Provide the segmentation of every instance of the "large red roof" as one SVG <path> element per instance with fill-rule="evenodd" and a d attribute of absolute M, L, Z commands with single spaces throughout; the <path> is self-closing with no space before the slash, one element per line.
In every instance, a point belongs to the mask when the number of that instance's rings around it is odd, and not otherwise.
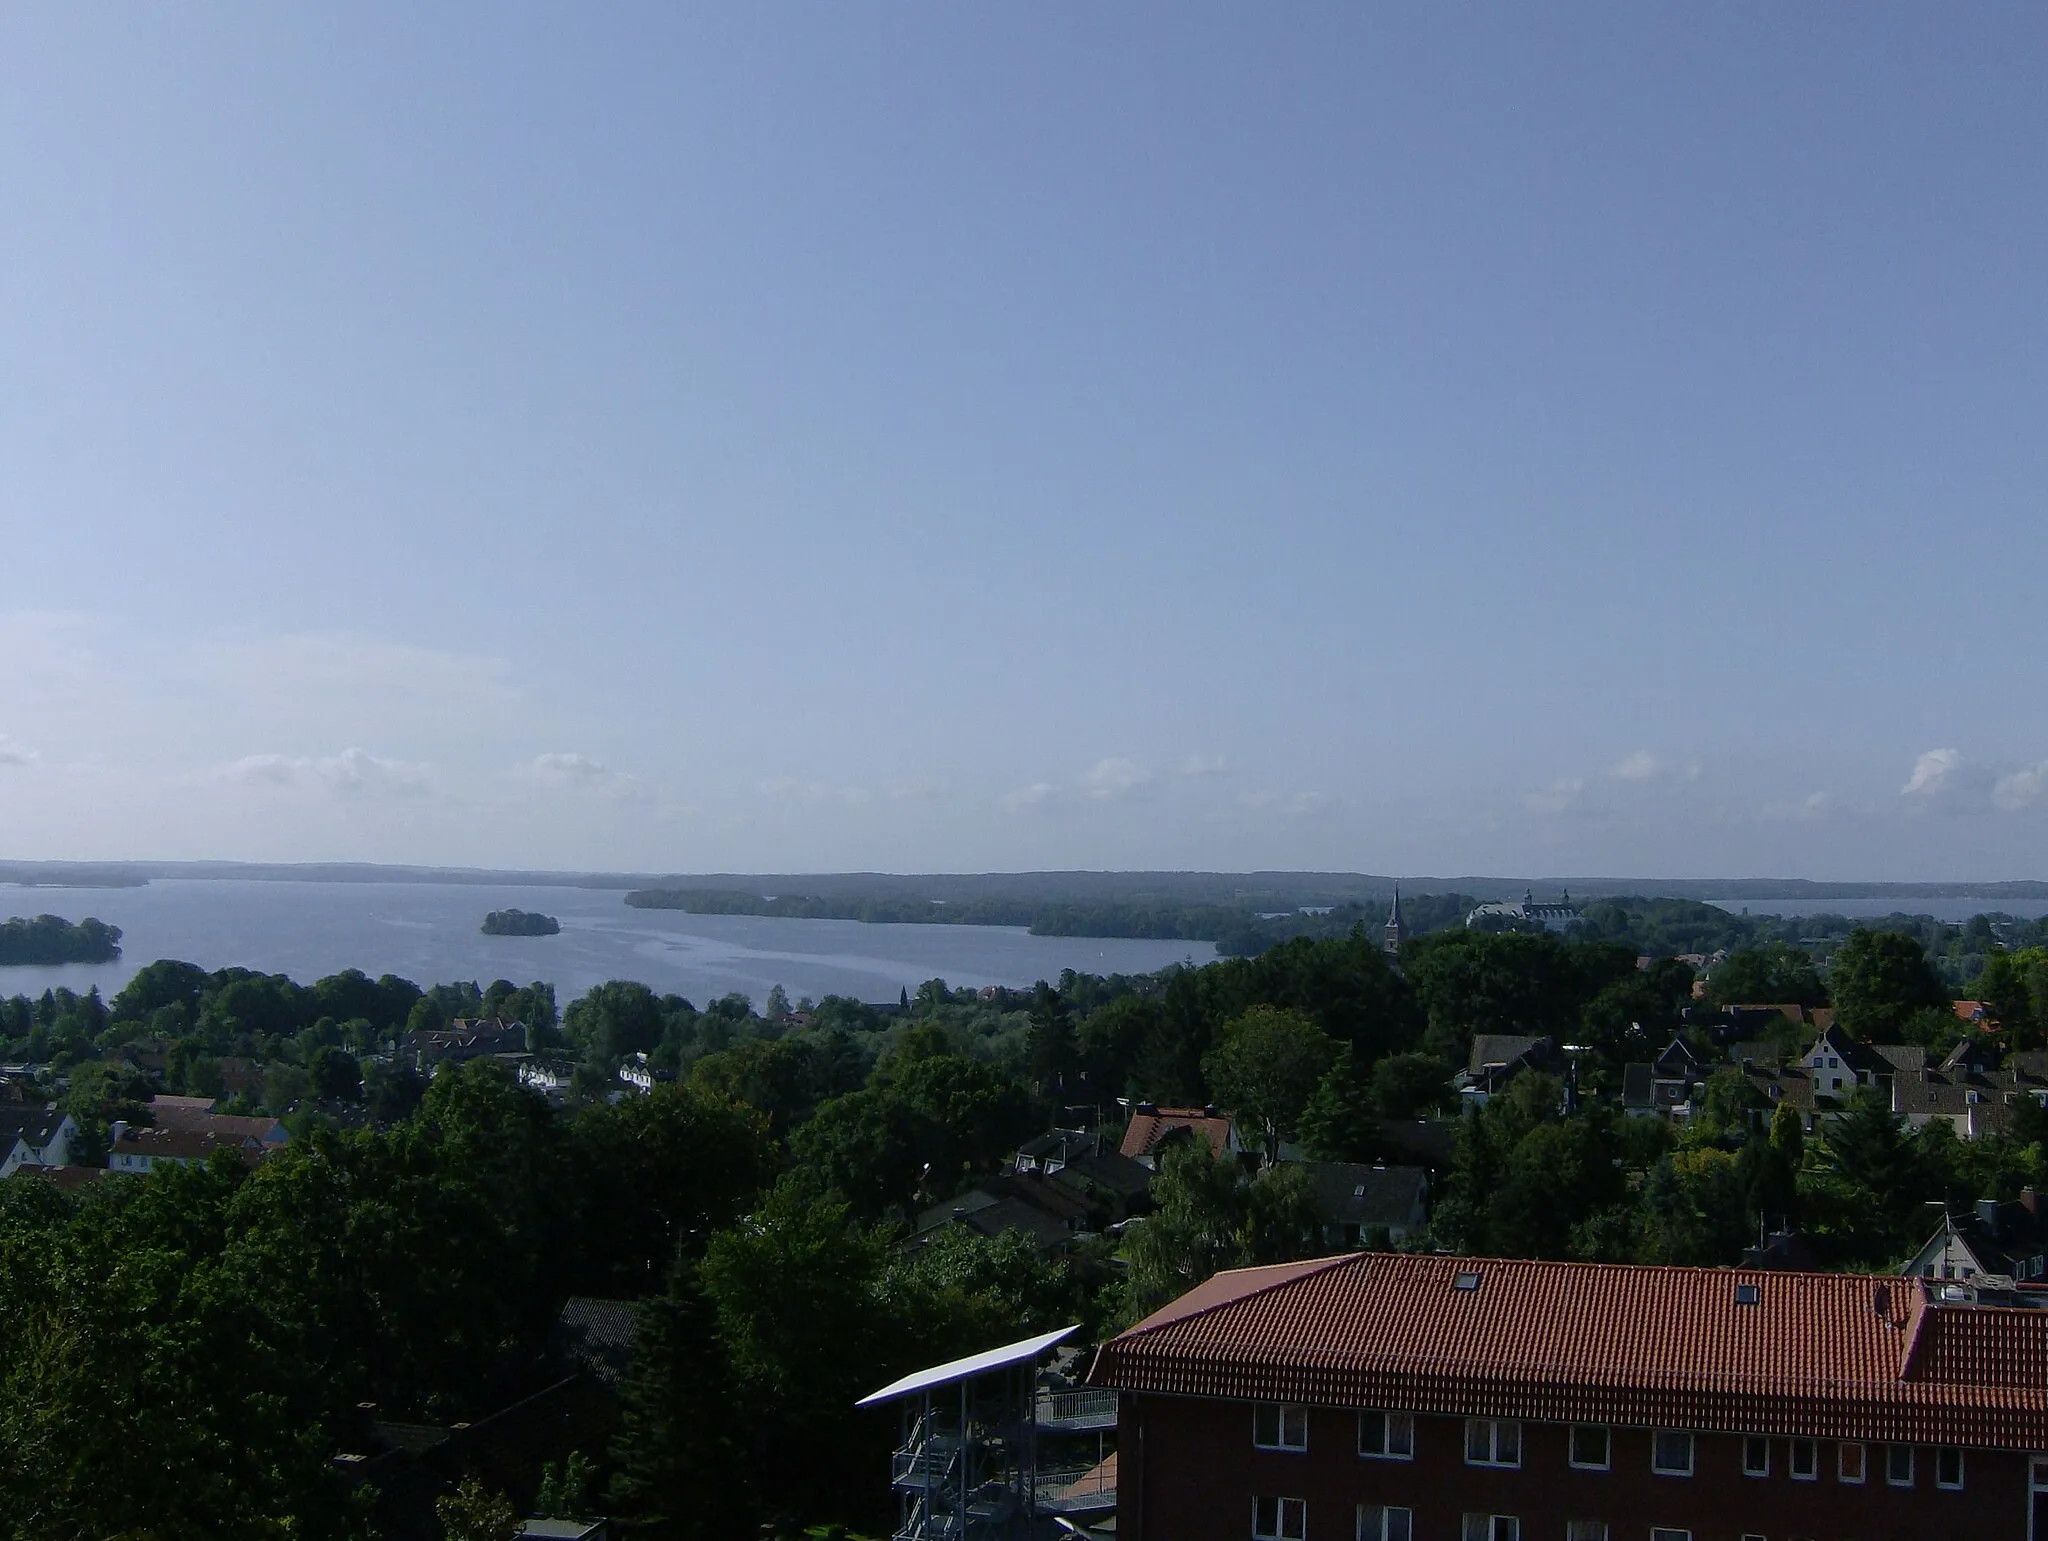
<path fill-rule="evenodd" d="M 1915 1279 L 1629 1266 L 1368 1253 L 1220 1276 L 1100 1348 L 1090 1381 L 1136 1392 L 1388 1408 L 1431 1413 L 2027 1449 L 2048 1449 L 2048 1311 L 1935 1303 Z M 1737 1285 L 1755 1287 L 1756 1304 L 1737 1304 Z M 1476 1288 L 1457 1288 L 1459 1276 L 1477 1276 Z"/>

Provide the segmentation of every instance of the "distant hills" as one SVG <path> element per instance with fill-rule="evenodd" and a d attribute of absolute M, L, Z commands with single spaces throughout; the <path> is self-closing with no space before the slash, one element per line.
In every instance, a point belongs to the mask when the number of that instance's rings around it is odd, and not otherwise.
<path fill-rule="evenodd" d="M 514 885 L 759 895 L 798 894 L 824 899 L 933 902 L 1050 902 L 1297 907 L 1380 901 L 1391 897 L 1396 876 L 1337 872 L 1075 871 L 909 874 L 871 872 L 758 874 L 574 872 L 335 863 L 139 862 L 0 862 L 0 883 L 74 887 L 132 887 L 156 879 Z M 1817 903 L 1945 898 L 2048 900 L 2048 881 L 1846 883 L 1763 877 L 1731 879 L 1401 875 L 1401 887 L 1417 893 L 1450 890 L 1486 899 L 1518 897 L 1528 888 L 1546 896 L 1568 888 L 1575 898 L 1644 894 L 1701 900 L 1766 899 Z"/>

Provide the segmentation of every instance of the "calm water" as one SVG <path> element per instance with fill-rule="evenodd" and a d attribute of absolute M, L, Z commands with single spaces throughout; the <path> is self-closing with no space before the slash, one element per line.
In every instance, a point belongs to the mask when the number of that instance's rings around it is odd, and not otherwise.
<path fill-rule="evenodd" d="M 161 880 L 137 889 L 0 888 L 0 918 L 50 912 L 75 921 L 90 914 L 123 929 L 123 957 L 112 965 L 53 968 L 0 967 L 0 997 L 63 985 L 80 992 L 95 984 L 108 996 L 142 966 L 159 958 L 179 958 L 209 969 L 237 965 L 289 975 L 301 983 L 354 966 L 373 976 L 388 972 L 425 984 L 466 980 L 550 981 L 563 1002 L 607 979 L 633 979 L 699 1003 L 738 990 L 760 1004 L 777 982 L 794 998 L 835 994 L 886 1002 L 936 976 L 955 986 L 1026 986 L 1068 968 L 1095 973 L 1151 971 L 1182 960 L 1214 957 L 1208 943 L 1034 937 L 1021 929 L 710 916 L 628 908 L 621 892 L 521 886 Z M 557 937 L 489 938 L 478 930 L 487 911 L 510 907 L 555 915 L 563 928 Z"/>
<path fill-rule="evenodd" d="M 1988 898 L 1903 898 L 1844 900 L 1727 899 L 1710 901 L 1719 907 L 1738 912 L 1746 909 L 1753 915 L 1778 915 L 1836 914 L 1852 918 L 1875 918 L 1897 913 L 1929 915 L 1950 924 L 1961 924 L 1977 914 L 2001 912 L 2025 919 L 2036 919 L 2048 913 L 2048 901 Z"/>

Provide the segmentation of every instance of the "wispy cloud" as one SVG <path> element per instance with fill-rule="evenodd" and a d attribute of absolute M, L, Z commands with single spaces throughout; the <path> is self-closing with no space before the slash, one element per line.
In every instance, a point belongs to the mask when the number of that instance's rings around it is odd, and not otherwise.
<path fill-rule="evenodd" d="M 1616 779 L 1635 782 L 1647 781 L 1657 777 L 1664 772 L 1664 765 L 1649 750 L 1636 750 L 1610 769 L 1609 774 Z"/>
<path fill-rule="evenodd" d="M 1056 784 L 1040 781 L 1002 795 L 998 802 L 1005 811 L 1014 812 L 1044 806 L 1059 795 L 1060 789 Z"/>
<path fill-rule="evenodd" d="M 1175 768 L 1174 774 L 1182 778 L 1193 779 L 1224 774 L 1227 769 L 1227 762 L 1221 754 L 1190 753 Z"/>
<path fill-rule="evenodd" d="M 573 752 L 551 752 L 538 755 L 518 768 L 519 773 L 546 786 L 613 800 L 626 800 L 646 796 L 647 788 L 641 778 L 615 769 L 590 756 Z"/>
<path fill-rule="evenodd" d="M 433 790 L 425 765 L 376 756 L 353 746 L 332 757 L 311 757 L 266 753 L 245 756 L 221 768 L 219 774 L 225 780 L 248 787 L 309 788 L 349 796 L 392 794 L 421 795 Z"/>
<path fill-rule="evenodd" d="M 0 734 L 0 766 L 25 766 L 35 763 L 39 758 L 36 752 L 5 734 Z"/>
<path fill-rule="evenodd" d="M 867 805 L 876 799 L 871 789 L 858 786 L 839 786 L 804 778 L 786 775 L 761 782 L 757 787 L 761 795 L 772 800 L 808 805 L 836 803 L 851 806 Z"/>
<path fill-rule="evenodd" d="M 1992 788 L 1991 798 L 1995 807 L 2008 812 L 2048 805 L 2048 761 L 2042 761 L 2021 768 L 1997 779 Z"/>
<path fill-rule="evenodd" d="M 1553 781 L 1547 786 L 1524 796 L 1524 806 L 1535 812 L 1552 815 L 1561 814 L 1575 805 L 1584 793 L 1585 785 L 1583 778 L 1563 777 Z"/>
<path fill-rule="evenodd" d="M 1156 779 L 1152 772 L 1141 767 L 1128 758 L 1110 757 L 1099 760 L 1082 778 L 1081 789 L 1091 799 L 1103 799 L 1129 796 L 1149 789 Z"/>

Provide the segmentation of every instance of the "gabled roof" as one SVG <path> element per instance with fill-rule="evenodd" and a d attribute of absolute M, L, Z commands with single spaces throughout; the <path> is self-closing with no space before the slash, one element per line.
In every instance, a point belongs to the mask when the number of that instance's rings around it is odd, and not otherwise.
<path fill-rule="evenodd" d="M 1133 1112 L 1120 1147 L 1120 1154 L 1134 1159 L 1153 1153 L 1167 1137 L 1179 1130 L 1187 1130 L 1208 1141 L 1214 1155 L 1220 1157 L 1228 1150 L 1232 1124 L 1229 1116 L 1209 1108 L 1169 1108 L 1140 1104 Z"/>
<path fill-rule="evenodd" d="M 1406 1226 L 1414 1223 L 1417 1209 L 1427 1194 L 1427 1172 L 1418 1167 L 1326 1162 L 1299 1163 L 1311 1182 L 1319 1211 L 1328 1223 L 1361 1226 Z"/>
<path fill-rule="evenodd" d="M 1032 1362 L 1080 1329 L 1074 1325 L 912 1373 L 859 1400 L 855 1406 L 864 1407 L 917 1394 L 936 1387 L 952 1384 L 1013 1366 Z"/>
<path fill-rule="evenodd" d="M 27 1104 L 0 1104 L 0 1158 L 4 1158 L 18 1140 L 35 1149 L 42 1149 L 55 1137 L 67 1115 L 53 1104 L 42 1106 Z"/>
<path fill-rule="evenodd" d="M 558 1358 L 570 1360 L 602 1385 L 616 1389 L 625 1374 L 637 1336 L 638 1314 L 635 1302 L 588 1297 L 571 1297 L 564 1303 L 553 1329 L 551 1347 Z"/>
<path fill-rule="evenodd" d="M 1541 1035 L 1477 1034 L 1473 1039 L 1467 1069 L 1473 1074 L 1480 1074 L 1489 1066 L 1512 1066 L 1549 1048 L 1552 1039 Z"/>
<path fill-rule="evenodd" d="M 1369 1253 L 1220 1277 L 1102 1346 L 1089 1381 L 1130 1392 L 1405 1409 L 1425 1413 L 2025 1449 L 2048 1448 L 2048 1312 L 1932 1303 L 1918 1281 L 1864 1276 L 1588 1264 Z M 1739 1284 L 1757 1289 L 1756 1303 L 1737 1303 Z"/>

